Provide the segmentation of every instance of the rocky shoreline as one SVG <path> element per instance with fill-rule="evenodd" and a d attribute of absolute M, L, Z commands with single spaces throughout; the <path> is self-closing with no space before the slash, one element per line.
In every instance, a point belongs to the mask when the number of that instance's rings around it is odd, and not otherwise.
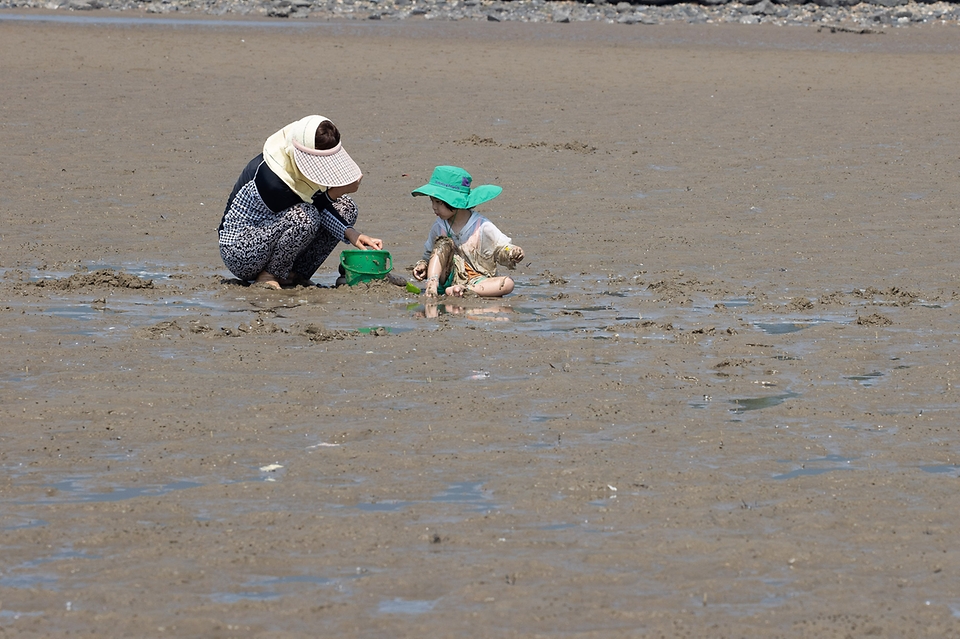
<path fill-rule="evenodd" d="M 876 0 L 871 3 L 850 4 L 849 0 L 823 0 L 804 4 L 772 2 L 768 0 L 751 0 L 747 2 L 725 2 L 721 0 L 706 0 L 702 3 L 642 4 L 624 1 L 612 3 L 601 0 L 585 2 L 530 0 L 147 0 L 16 0 L 0 3 L 0 9 L 37 9 L 79 11 L 108 10 L 156 14 L 193 14 L 251 16 L 296 19 L 401 20 L 405 19 L 546 22 L 560 23 L 596 21 L 611 23 L 649 25 L 676 22 L 699 24 L 720 23 L 795 25 L 818 25 L 823 28 L 861 33 L 874 33 L 883 28 L 925 23 L 960 25 L 960 4 L 946 2 L 918 3 L 905 0 Z"/>

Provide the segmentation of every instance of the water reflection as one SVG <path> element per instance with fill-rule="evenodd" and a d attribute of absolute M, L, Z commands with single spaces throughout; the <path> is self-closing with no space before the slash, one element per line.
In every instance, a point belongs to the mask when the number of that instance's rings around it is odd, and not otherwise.
<path fill-rule="evenodd" d="M 469 320 L 504 322 L 510 321 L 515 312 L 511 306 L 505 305 L 500 305 L 477 307 L 469 307 L 451 303 L 437 303 L 427 302 L 422 305 L 415 306 L 414 316 L 420 318 L 435 319 L 445 315 L 461 316 Z"/>

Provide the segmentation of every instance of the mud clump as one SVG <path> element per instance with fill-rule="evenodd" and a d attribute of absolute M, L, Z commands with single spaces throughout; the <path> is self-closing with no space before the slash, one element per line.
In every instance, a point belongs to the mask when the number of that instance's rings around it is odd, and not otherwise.
<path fill-rule="evenodd" d="M 493 139 L 488 137 L 482 138 L 478 134 L 473 134 L 467 138 L 458 141 L 455 143 L 459 145 L 476 146 L 502 146 Z"/>
<path fill-rule="evenodd" d="M 356 283 L 352 286 L 348 286 L 345 290 L 357 290 L 364 291 L 386 289 L 396 286 L 397 285 L 385 278 L 376 278 Z"/>
<path fill-rule="evenodd" d="M 250 322 L 239 324 L 236 329 L 225 328 L 221 328 L 221 335 L 229 337 L 237 337 L 247 335 L 266 335 L 278 333 L 286 333 L 287 331 L 275 324 L 265 320 L 261 316 Z"/>
<path fill-rule="evenodd" d="M 916 294 L 897 287 L 892 287 L 886 290 L 881 290 L 874 287 L 867 287 L 866 289 L 856 290 L 851 293 L 856 297 L 875 302 L 879 299 L 882 300 L 889 300 L 894 304 L 900 306 L 907 306 L 917 300 L 920 296 Z"/>
<path fill-rule="evenodd" d="M 888 326 L 893 324 L 892 320 L 880 314 L 875 313 L 867 316 L 858 316 L 856 323 L 858 325 L 864 326 L 879 327 Z"/>
<path fill-rule="evenodd" d="M 804 297 L 796 297 L 791 299 L 787 306 L 788 309 L 794 311 L 810 310 L 814 305 L 810 300 Z"/>
<path fill-rule="evenodd" d="M 546 278 L 551 285 L 564 285 L 568 283 L 567 279 L 559 275 L 555 275 L 549 271 L 545 271 L 540 275 L 545 278 Z"/>
<path fill-rule="evenodd" d="M 138 332 L 140 337 L 148 339 L 158 339 L 177 336 L 181 336 L 183 331 L 182 327 L 174 320 L 161 322 L 153 326 L 141 329 Z"/>
<path fill-rule="evenodd" d="M 647 289 L 657 294 L 659 301 L 676 302 L 682 303 L 687 300 L 687 291 L 680 286 L 674 283 L 669 283 L 663 280 L 650 284 Z"/>
<path fill-rule="evenodd" d="M 258 316 L 254 321 L 239 324 L 236 328 L 221 327 L 216 329 L 204 320 L 180 318 L 180 322 L 173 320 L 162 321 L 152 326 L 139 329 L 136 334 L 144 339 L 180 338 L 190 335 L 199 335 L 213 337 L 242 337 L 246 335 L 269 335 L 279 333 L 287 333 L 288 331 L 279 326 Z"/>
<path fill-rule="evenodd" d="M 153 280 L 145 280 L 132 274 L 105 269 L 101 269 L 90 273 L 78 273 L 62 279 L 50 279 L 38 281 L 32 284 L 37 287 L 61 291 L 67 291 L 85 288 L 100 287 L 135 289 L 153 289 Z"/>
<path fill-rule="evenodd" d="M 507 148 L 516 149 L 529 149 L 546 148 L 555 151 L 573 151 L 578 153 L 589 154 L 597 152 L 597 147 L 586 144 L 576 140 L 569 142 L 551 144 L 544 141 L 539 141 L 521 144 L 509 144 Z M 505 145 L 492 138 L 486 137 L 482 137 L 476 134 L 469 136 L 454 143 L 463 146 L 473 146 L 502 147 Z"/>
<path fill-rule="evenodd" d="M 360 333 L 356 331 L 332 330 L 326 329 L 316 324 L 311 323 L 304 327 L 300 334 L 315 342 L 322 342 L 345 339 L 355 337 Z"/>
<path fill-rule="evenodd" d="M 553 149 L 558 151 L 565 150 L 573 151 L 586 154 L 594 153 L 597 149 L 596 147 L 588 145 L 578 141 L 575 141 L 566 143 L 553 145 Z"/>
<path fill-rule="evenodd" d="M 817 302 L 821 305 L 843 305 L 845 302 L 843 293 L 839 291 L 834 291 L 834 292 L 821 295 Z"/>

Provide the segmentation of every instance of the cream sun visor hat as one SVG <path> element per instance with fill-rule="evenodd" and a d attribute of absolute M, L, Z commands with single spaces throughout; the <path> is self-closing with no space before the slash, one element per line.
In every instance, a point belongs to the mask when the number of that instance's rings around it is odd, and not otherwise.
<path fill-rule="evenodd" d="M 317 150 L 315 140 L 317 130 L 321 123 L 330 120 L 322 115 L 311 115 L 289 124 L 269 137 L 263 147 L 263 155 L 266 165 L 306 202 L 310 202 L 318 190 L 324 191 L 329 187 L 345 186 L 359 180 L 362 175 L 360 169 L 339 143 L 333 149 Z"/>
<path fill-rule="evenodd" d="M 357 181 L 363 176 L 359 167 L 343 148 L 341 142 L 331 149 L 321 150 L 314 148 L 314 136 L 316 129 L 309 136 L 308 144 L 296 139 L 292 140 L 294 150 L 293 155 L 297 167 L 304 176 L 317 184 L 329 187 L 338 187 L 347 185 Z"/>

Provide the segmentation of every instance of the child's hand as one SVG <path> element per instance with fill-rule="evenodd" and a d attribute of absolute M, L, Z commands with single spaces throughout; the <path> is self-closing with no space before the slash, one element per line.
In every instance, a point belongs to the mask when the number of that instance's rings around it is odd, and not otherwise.
<path fill-rule="evenodd" d="M 416 280 L 421 281 L 426 277 L 427 269 L 427 261 L 422 260 L 417 262 L 412 271 L 413 276 Z"/>
<path fill-rule="evenodd" d="M 509 251 L 509 258 L 513 264 L 518 264 L 522 261 L 524 256 L 523 249 L 518 246 L 513 246 Z"/>

